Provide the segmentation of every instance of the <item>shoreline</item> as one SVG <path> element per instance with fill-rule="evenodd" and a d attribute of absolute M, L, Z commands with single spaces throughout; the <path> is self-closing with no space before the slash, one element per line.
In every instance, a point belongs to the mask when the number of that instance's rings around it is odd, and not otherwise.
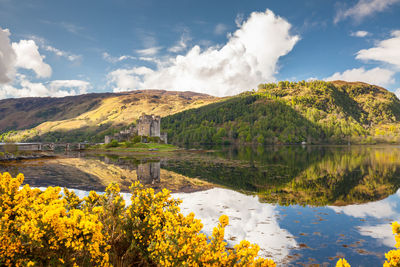
<path fill-rule="evenodd" d="M 26 160 L 31 160 L 47 158 L 50 159 L 58 157 L 55 155 L 50 155 L 44 154 L 40 155 L 36 154 L 34 155 L 22 155 L 16 156 L 9 158 L 0 158 L 0 163 L 5 162 L 19 161 Z"/>

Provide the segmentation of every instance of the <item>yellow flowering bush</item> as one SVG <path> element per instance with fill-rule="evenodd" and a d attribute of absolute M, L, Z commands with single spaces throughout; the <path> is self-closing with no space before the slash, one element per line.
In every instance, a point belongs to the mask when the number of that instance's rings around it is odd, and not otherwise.
<path fill-rule="evenodd" d="M 90 214 L 75 208 L 69 208 L 68 200 L 60 195 L 61 188 L 48 187 L 44 192 L 38 189 L 32 189 L 27 185 L 20 189 L 24 177 L 21 173 L 14 179 L 8 173 L 0 174 L 0 265 L 12 266 L 57 265 L 91 265 L 108 266 L 108 246 L 106 242 L 106 237 L 103 233 L 103 226 L 96 214 Z"/>
<path fill-rule="evenodd" d="M 117 184 L 110 184 L 102 196 L 91 191 L 88 196 L 81 199 L 72 191 L 65 189 L 63 196 L 59 187 L 49 187 L 44 191 L 32 189 L 27 185 L 20 188 L 24 178 L 22 174 L 13 179 L 7 172 L 0 176 L 0 266 L 57 266 L 61 265 L 72 266 L 130 266 L 134 265 L 151 266 L 276 266 L 272 260 L 257 258 L 259 247 L 244 240 L 232 248 L 227 248 L 227 244 L 224 240 L 224 233 L 230 219 L 225 215 L 221 216 L 218 225 L 214 229 L 212 236 L 208 237 L 201 232 L 203 225 L 192 213 L 185 217 L 179 210 L 180 201 L 172 198 L 168 189 L 155 194 L 154 189 L 145 189 L 138 183 L 131 186 L 131 205 L 126 206 Z"/>
<path fill-rule="evenodd" d="M 344 259 L 339 259 L 336 264 L 336 267 L 350 267 L 350 264 L 343 258 Z"/>
<path fill-rule="evenodd" d="M 399 249 L 395 249 L 393 250 L 388 251 L 390 252 L 385 253 L 386 259 L 385 263 L 384 261 L 383 267 L 400 267 L 400 251 Z M 395 243 L 396 248 L 400 248 L 400 224 L 397 222 L 393 222 L 392 224 L 392 228 L 393 234 L 395 235 L 396 245 Z M 337 263 L 336 267 L 337 266 L 350 267 L 350 265 L 344 260 L 346 259 L 340 259 Z"/>
<path fill-rule="evenodd" d="M 394 249 L 396 250 L 392 250 L 387 253 L 385 253 L 386 259 L 385 264 L 384 262 L 384 267 L 391 267 L 400 266 L 400 251 L 399 249 Z M 400 247 L 400 225 L 398 222 L 394 222 L 393 224 L 392 222 L 392 228 L 393 234 L 395 235 L 396 245 L 394 245 L 398 248 Z"/>

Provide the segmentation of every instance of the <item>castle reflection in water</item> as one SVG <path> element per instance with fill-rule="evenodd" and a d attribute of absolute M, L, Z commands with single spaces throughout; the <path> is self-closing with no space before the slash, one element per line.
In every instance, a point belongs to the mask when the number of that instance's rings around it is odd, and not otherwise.
<path fill-rule="evenodd" d="M 155 184 L 160 183 L 160 162 L 145 162 L 147 163 L 142 163 L 138 165 L 136 169 L 137 171 L 137 176 L 139 181 L 143 184 L 150 184 L 154 185 Z"/>
<path fill-rule="evenodd" d="M 102 160 L 108 164 L 113 164 L 118 166 L 124 169 L 131 170 L 131 171 L 136 170 L 138 180 L 141 184 L 146 185 L 156 185 L 160 183 L 160 161 L 156 162 L 157 161 L 138 160 L 132 161 L 132 159 L 127 159 L 121 158 L 115 159 L 105 156 Z"/>

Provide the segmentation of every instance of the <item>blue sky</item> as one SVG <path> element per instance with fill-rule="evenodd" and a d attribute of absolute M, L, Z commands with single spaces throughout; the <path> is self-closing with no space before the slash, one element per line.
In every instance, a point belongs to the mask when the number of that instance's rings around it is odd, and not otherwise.
<path fill-rule="evenodd" d="M 189 90 L 221 96 L 234 94 L 254 88 L 261 82 L 284 80 L 331 79 L 341 79 L 351 81 L 363 81 L 383 86 L 395 92 L 400 86 L 400 0 L 323 0 L 242 1 L 238 0 L 218 1 L 164 0 L 128 1 L 56 1 L 0 0 L 0 98 L 32 96 L 60 96 L 91 92 L 115 92 L 139 89 Z"/>

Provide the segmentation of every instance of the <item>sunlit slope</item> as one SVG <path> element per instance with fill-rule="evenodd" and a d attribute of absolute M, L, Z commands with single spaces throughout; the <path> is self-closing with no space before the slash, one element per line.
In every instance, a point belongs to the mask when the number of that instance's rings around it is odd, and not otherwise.
<path fill-rule="evenodd" d="M 0 100 L 0 131 L 3 132 L 10 130 L 16 130 L 32 128 L 46 121 L 59 121 L 74 118 L 88 111 L 99 107 L 99 105 L 103 99 L 117 96 L 117 94 L 107 93 L 101 93 L 99 94 L 89 94 L 77 96 L 71 96 L 59 98 L 43 97 L 18 98 L 12 99 L 6 99 Z"/>
<path fill-rule="evenodd" d="M 35 127 L 7 135 L 7 139 L 16 141 L 25 140 L 36 138 L 56 132 L 65 132 L 82 131 L 87 132 L 89 136 L 110 129 L 125 126 L 135 122 L 143 112 L 149 114 L 154 114 L 162 116 L 170 115 L 191 108 L 196 108 L 217 101 L 217 98 L 207 95 L 189 92 L 177 92 L 158 90 L 143 90 L 126 93 L 114 94 L 101 94 L 96 98 L 97 93 L 92 95 L 85 104 L 79 103 L 79 106 L 74 108 L 75 103 L 67 102 L 72 107 L 66 110 L 66 114 L 62 116 L 57 112 L 53 117 L 48 115 L 49 119 L 41 123 Z M 62 98 L 55 102 L 55 106 L 38 108 L 32 110 L 27 107 L 23 113 L 15 107 L 15 112 L 20 116 L 25 113 L 43 113 L 50 110 L 61 110 Z M 28 123 L 24 123 L 20 125 L 16 125 L 15 129 L 24 128 Z M 12 124 L 4 127 L 7 129 L 13 126 L 12 121 L 7 122 Z M 86 111 L 78 112 L 80 106 Z M 80 95 L 74 98 L 80 101 Z M 82 98 L 88 98 L 85 94 Z M 33 101 L 38 100 L 34 97 Z M 64 98 L 66 101 L 70 98 Z M 53 119 L 58 117 L 62 119 Z M 71 114 L 67 114 L 70 110 Z"/>
<path fill-rule="evenodd" d="M 269 144 L 318 143 L 377 142 L 381 141 L 390 142 L 400 142 L 400 101 L 392 92 L 380 87 L 363 83 L 351 83 L 340 81 L 331 82 L 319 81 L 303 82 L 284 82 L 265 84 L 260 84 L 259 89 L 241 94 L 200 108 L 189 110 L 166 117 L 162 122 L 162 129 L 168 132 L 169 140 L 175 143 L 226 143 L 224 142 Z"/>

